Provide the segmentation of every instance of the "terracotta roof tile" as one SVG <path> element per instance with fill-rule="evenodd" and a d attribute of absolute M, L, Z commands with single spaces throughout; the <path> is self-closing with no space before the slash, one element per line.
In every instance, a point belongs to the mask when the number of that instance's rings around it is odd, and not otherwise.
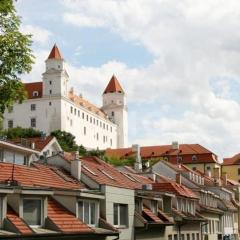
<path fill-rule="evenodd" d="M 195 163 L 201 163 L 205 162 L 206 163 L 217 162 L 217 158 L 216 154 L 215 154 L 209 150 L 198 144 L 179 144 L 179 149 L 175 150 L 176 149 L 172 149 L 172 145 L 147 146 L 144 146 L 140 148 L 140 154 L 143 160 L 144 159 L 166 157 L 168 158 L 169 162 L 176 164 L 177 162 L 177 156 L 181 156 L 183 158 L 182 159 L 181 163 L 185 164 L 189 163 L 193 163 L 192 156 L 196 154 L 197 158 L 194 162 Z M 122 158 L 131 156 L 135 155 L 131 148 L 120 148 L 118 149 L 106 149 L 106 155 L 109 156 L 117 157 Z"/>
<path fill-rule="evenodd" d="M 48 201 L 48 217 L 56 226 L 60 231 L 65 232 L 74 232 L 89 233 L 94 232 L 90 227 L 77 218 L 71 213 L 67 210 L 61 205 L 57 202 L 51 198 Z"/>
<path fill-rule="evenodd" d="M 159 223 L 163 223 L 163 221 L 148 208 L 147 207 L 143 207 L 143 212 L 142 210 L 143 217 L 147 220 L 151 222 Z"/>
<path fill-rule="evenodd" d="M 43 82 L 35 82 L 31 83 L 24 83 L 24 87 L 26 92 L 27 92 L 28 99 L 30 99 L 41 98 L 43 93 L 42 92 L 43 86 Z M 38 92 L 38 95 L 33 95 L 33 94 L 35 91 Z"/>
<path fill-rule="evenodd" d="M 20 234 L 32 234 L 34 233 L 30 227 L 19 217 L 18 217 L 17 213 L 14 212 L 10 206 L 8 206 L 7 209 L 7 218 L 15 227 Z"/>
<path fill-rule="evenodd" d="M 224 158 L 223 161 L 223 165 L 239 165 L 240 163 L 240 153 L 237 154 L 230 158 Z"/>
<path fill-rule="evenodd" d="M 121 93 L 125 93 L 124 92 L 120 84 L 115 75 L 113 75 L 108 84 L 105 90 L 104 89 L 104 94 L 109 93 L 117 92 Z"/>
<path fill-rule="evenodd" d="M 34 163 L 31 167 L 20 165 L 14 165 L 14 180 L 18 182 L 22 186 L 35 187 L 46 188 L 69 189 L 80 189 L 85 188 L 82 184 L 73 178 L 65 171 L 58 168 L 36 163 Z M 9 163 L 0 163 L 0 182 L 4 183 L 5 182 L 11 180 L 13 164 Z"/>
<path fill-rule="evenodd" d="M 141 189 L 143 184 L 148 184 L 146 183 L 153 182 L 148 179 L 148 178 L 141 176 L 137 175 L 139 176 L 134 175 L 135 180 L 128 177 L 109 164 L 95 157 L 83 157 L 82 159 L 81 157 L 82 165 L 82 172 L 90 178 L 96 182 L 101 185 L 107 185 L 125 188 L 136 189 Z"/>
<path fill-rule="evenodd" d="M 48 59 L 59 59 L 59 60 L 63 59 L 59 50 L 56 44 L 55 44 L 52 49 L 48 57 Z"/>
<path fill-rule="evenodd" d="M 171 182 L 167 182 L 155 183 L 152 184 L 153 190 L 158 191 L 172 193 L 178 196 L 180 196 L 185 197 L 198 199 L 198 197 L 192 190 L 188 188 L 183 185 L 178 184 L 172 181 Z"/>

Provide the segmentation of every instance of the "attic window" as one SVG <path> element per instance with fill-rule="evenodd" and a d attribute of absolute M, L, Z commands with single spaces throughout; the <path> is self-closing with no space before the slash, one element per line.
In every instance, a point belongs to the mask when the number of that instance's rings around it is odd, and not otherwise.
<path fill-rule="evenodd" d="M 103 170 L 100 170 L 104 175 L 113 180 L 115 180 L 112 176 Z"/>
<path fill-rule="evenodd" d="M 83 166 L 84 170 L 85 169 L 90 173 L 96 176 L 98 175 L 93 171 L 89 169 L 89 168 L 84 165 Z"/>
<path fill-rule="evenodd" d="M 32 97 L 38 97 L 39 94 L 38 91 L 33 91 L 32 95 L 34 96 Z"/>
<path fill-rule="evenodd" d="M 192 161 L 197 161 L 197 156 L 195 155 L 192 156 Z"/>

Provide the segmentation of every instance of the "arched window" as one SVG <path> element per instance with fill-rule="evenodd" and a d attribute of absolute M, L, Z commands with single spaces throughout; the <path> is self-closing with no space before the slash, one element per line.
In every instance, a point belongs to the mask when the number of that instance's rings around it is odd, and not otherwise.
<path fill-rule="evenodd" d="M 197 161 L 197 156 L 195 155 L 192 156 L 192 161 Z"/>
<path fill-rule="evenodd" d="M 34 96 L 32 97 L 38 97 L 39 94 L 38 91 L 33 91 L 32 95 Z"/>

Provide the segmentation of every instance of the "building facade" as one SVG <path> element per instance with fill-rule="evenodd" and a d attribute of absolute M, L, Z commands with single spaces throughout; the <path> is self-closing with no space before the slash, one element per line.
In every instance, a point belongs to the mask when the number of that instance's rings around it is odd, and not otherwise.
<path fill-rule="evenodd" d="M 80 95 L 75 93 L 73 89 L 69 87 L 69 76 L 66 70 L 64 60 L 58 48 L 55 44 L 46 62 L 46 67 L 45 71 L 42 75 L 42 82 L 25 83 L 25 88 L 29 98 L 21 104 L 15 104 L 10 111 L 5 112 L 3 125 L 4 129 L 20 126 L 26 128 L 35 128 L 48 134 L 55 130 L 60 130 L 72 133 L 76 138 L 77 144 L 82 145 L 87 148 L 95 148 L 104 149 L 109 147 L 113 148 L 120 147 L 127 147 L 128 132 L 127 127 L 128 123 L 126 97 L 124 92 L 120 84 L 115 76 L 112 77 L 103 94 L 103 107 L 99 108 L 86 100 Z"/>

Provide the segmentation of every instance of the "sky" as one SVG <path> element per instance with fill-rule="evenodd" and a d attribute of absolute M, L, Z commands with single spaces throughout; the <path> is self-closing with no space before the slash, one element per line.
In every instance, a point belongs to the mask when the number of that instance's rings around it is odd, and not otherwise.
<path fill-rule="evenodd" d="M 32 72 L 24 77 L 25 81 L 32 82 L 41 80 L 41 75 L 44 71 L 44 61 L 47 57 L 54 43 L 57 44 L 67 64 L 67 71 L 70 77 L 70 82 L 76 92 L 82 93 L 84 98 L 101 107 L 101 95 L 112 75 L 116 75 L 126 93 L 128 103 L 129 123 L 129 145 L 134 144 L 147 145 L 170 144 L 174 141 L 181 143 L 198 143 L 215 152 L 220 158 L 229 157 L 239 152 L 240 148 L 240 18 L 240 0 L 207 0 L 203 1 L 181 0 L 53 0 L 17 0 L 16 5 L 17 12 L 22 18 L 21 32 L 33 34 L 33 43 L 32 48 L 36 57 Z"/>

